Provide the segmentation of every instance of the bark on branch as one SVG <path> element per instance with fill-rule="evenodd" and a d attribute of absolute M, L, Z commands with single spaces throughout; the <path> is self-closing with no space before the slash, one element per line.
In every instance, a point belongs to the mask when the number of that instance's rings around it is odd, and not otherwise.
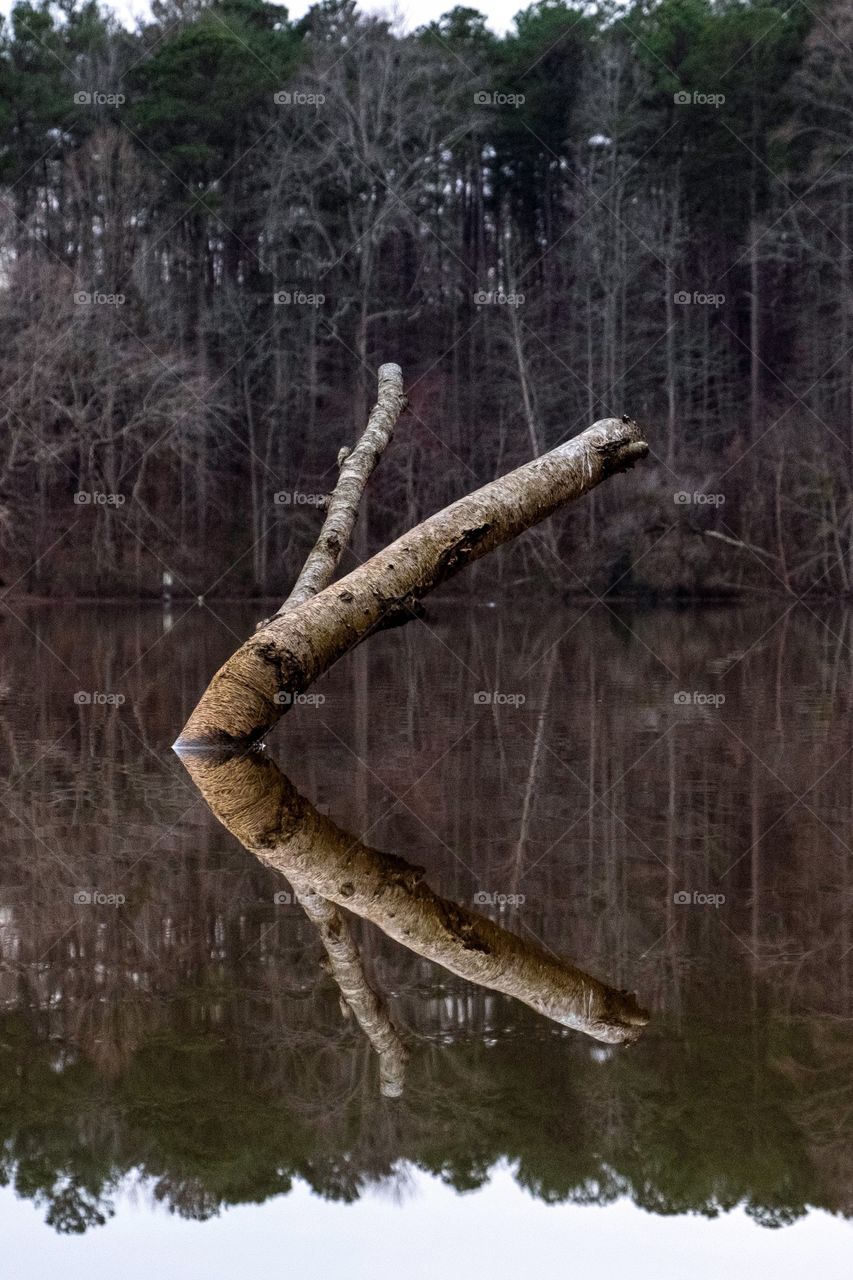
<path fill-rule="evenodd" d="M 328 504 L 325 520 L 316 544 L 307 558 L 291 592 L 282 606 L 264 626 L 268 625 L 288 610 L 314 596 L 330 582 L 355 525 L 362 496 L 368 481 L 390 440 L 400 414 L 405 405 L 402 370 L 398 364 L 387 363 L 380 366 L 378 374 L 378 398 L 362 437 L 351 452 L 342 449 L 339 455 L 340 470 L 337 482 Z"/>
<path fill-rule="evenodd" d="M 261 739 L 306 687 L 379 626 L 415 616 L 423 597 L 468 564 L 511 539 L 646 455 L 648 448 L 633 420 L 610 418 L 596 423 L 574 439 L 461 499 L 421 523 L 339 581 L 276 615 L 242 646 L 214 676 L 176 742 L 177 750 L 207 749 L 219 746 L 243 747 Z"/>
<path fill-rule="evenodd" d="M 401 368 L 394 363 L 380 365 L 378 399 L 359 442 L 352 451 L 343 447 L 338 456 L 339 474 L 317 542 L 307 558 L 293 589 L 273 618 L 319 593 L 331 582 L 355 524 L 364 489 L 392 435 L 405 401 Z M 326 954 L 328 970 L 340 989 L 343 1010 L 351 1012 L 379 1057 L 381 1094 L 388 1097 L 401 1097 L 404 1085 L 407 1051 L 381 1000 L 369 985 L 348 920 L 339 909 L 312 889 L 309 883 L 293 875 L 290 880 L 299 903 L 316 928 Z"/>
<path fill-rule="evenodd" d="M 333 902 L 368 920 L 408 949 L 479 985 L 519 999 L 544 1016 L 607 1043 L 628 1043 L 637 1039 L 650 1018 L 630 992 L 614 989 L 545 949 L 506 930 L 481 915 L 435 893 L 423 880 L 423 870 L 398 857 L 371 849 L 316 811 L 263 752 L 253 751 L 246 754 L 188 753 L 182 761 L 216 817 L 251 853 L 287 877 L 301 895 L 308 887 L 328 904 Z M 391 1023 L 379 1022 L 370 1037 L 381 1053 L 391 1053 L 384 1066 L 402 1073 Z"/>
<path fill-rule="evenodd" d="M 378 1056 L 380 1092 L 385 1097 L 400 1097 L 403 1092 L 408 1053 L 382 1001 L 367 981 L 359 951 L 346 918 L 338 908 L 314 890 L 309 880 L 292 872 L 289 878 L 297 899 L 308 917 L 316 927 L 327 957 L 328 970 L 339 987 L 344 1010 L 350 1010 Z"/>

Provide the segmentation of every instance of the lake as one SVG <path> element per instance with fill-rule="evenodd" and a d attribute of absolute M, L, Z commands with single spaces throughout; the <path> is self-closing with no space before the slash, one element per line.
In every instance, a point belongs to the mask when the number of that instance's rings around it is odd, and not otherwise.
<path fill-rule="evenodd" d="M 468 600 L 459 590 L 435 601 L 424 620 L 371 638 L 307 692 L 247 766 L 277 798 L 277 839 L 252 853 L 212 813 L 227 782 L 237 803 L 253 783 L 226 763 L 206 799 L 171 745 L 211 674 L 266 613 L 262 604 L 13 606 L 0 612 L 0 841 L 0 1232 L 20 1278 L 235 1274 L 266 1264 L 308 1277 L 445 1276 L 597 1273 L 670 1278 L 748 1275 L 847 1277 L 853 1228 L 853 614 L 777 601 L 748 608 L 656 609 L 518 598 Z M 621 1041 L 531 1008 L 531 964 L 541 989 L 561 957 L 649 1013 Z M 399 931 L 357 878 L 381 864 L 413 889 L 420 914 Z M 327 857 L 350 858 L 361 857 L 324 945 L 315 887 Z M 452 956 L 429 939 L 450 920 L 460 947 Z M 495 941 L 497 961 L 483 982 L 481 934 Z"/>

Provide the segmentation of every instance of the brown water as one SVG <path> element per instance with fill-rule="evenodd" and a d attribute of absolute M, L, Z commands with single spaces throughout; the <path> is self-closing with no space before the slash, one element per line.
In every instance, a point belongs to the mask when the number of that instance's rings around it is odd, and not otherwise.
<path fill-rule="evenodd" d="M 380 1096 L 378 1059 L 354 1017 L 345 1016 L 316 931 L 282 880 L 220 826 L 169 747 L 209 675 L 262 616 L 257 607 L 94 608 L 22 608 L 0 616 L 0 814 L 0 1179 L 37 1210 L 25 1238 L 54 1251 L 61 1232 L 83 1275 L 101 1274 L 93 1241 L 168 1206 L 177 1220 L 196 1219 L 193 1260 L 213 1249 L 215 1219 L 244 1207 L 327 1201 L 378 1206 L 390 1220 L 451 1231 L 450 1209 L 430 1199 L 433 1184 L 454 1193 L 502 1188 L 522 1240 L 543 1202 L 592 1225 L 593 1205 L 640 1206 L 656 1215 L 749 1216 L 759 1252 L 780 1235 L 760 1228 L 809 1220 L 819 1232 L 838 1231 L 853 1212 L 853 658 L 849 615 L 784 606 L 681 612 L 474 604 L 460 598 L 437 604 L 427 621 L 377 637 L 340 663 L 271 734 L 268 750 L 304 799 L 354 838 L 423 866 L 431 889 L 639 998 L 653 1018 L 635 1046 L 603 1045 L 447 971 L 354 918 L 365 973 L 410 1053 L 402 1098 Z M 318 1276 L 333 1263 L 333 1240 L 311 1250 Z M 461 1222 L 477 1233 L 476 1196 L 459 1200 Z M 35 1259 L 17 1274 L 41 1276 Z"/>

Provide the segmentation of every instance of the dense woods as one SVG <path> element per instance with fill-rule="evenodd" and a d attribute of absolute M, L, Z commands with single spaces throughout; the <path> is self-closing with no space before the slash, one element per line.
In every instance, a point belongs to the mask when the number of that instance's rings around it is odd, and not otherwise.
<path fill-rule="evenodd" d="M 2 589 L 28 594 L 158 594 L 166 571 L 177 594 L 283 594 L 316 531 L 338 451 L 364 425 L 379 362 L 396 359 L 406 367 L 411 405 L 376 479 L 354 552 L 360 557 L 441 505 L 605 416 L 627 412 L 645 424 L 654 456 L 630 493 L 608 492 L 503 555 L 501 573 L 546 575 L 565 589 L 660 594 L 849 592 L 853 586 L 853 270 L 851 258 L 853 19 L 844 0 L 656 0 L 576 8 L 545 0 L 521 12 L 507 36 L 493 35 L 475 9 L 461 8 L 407 35 L 342 0 L 325 0 L 297 22 L 264 0 L 166 0 L 135 33 L 90 2 L 18 4 L 0 29 L 0 248 L 0 528 Z"/>

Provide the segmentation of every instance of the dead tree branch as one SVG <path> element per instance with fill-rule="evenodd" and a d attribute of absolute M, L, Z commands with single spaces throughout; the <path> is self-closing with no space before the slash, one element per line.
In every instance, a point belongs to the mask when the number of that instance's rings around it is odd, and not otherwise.
<path fill-rule="evenodd" d="M 263 626 L 267 626 L 289 610 L 315 595 L 330 583 L 356 522 L 360 502 L 368 481 L 390 440 L 405 402 L 402 370 L 398 364 L 387 363 L 380 366 L 378 374 L 378 398 L 363 434 L 351 453 L 341 449 L 339 477 L 329 500 L 325 520 L 316 543 L 306 560 L 291 592 L 279 610 Z"/>
<path fill-rule="evenodd" d="M 464 567 L 508 541 L 646 455 L 649 450 L 636 423 L 627 418 L 602 420 L 575 438 L 436 513 L 337 582 L 291 606 L 291 602 L 250 638 L 215 674 L 174 746 L 180 751 L 225 746 L 244 747 L 261 739 L 305 688 L 379 626 L 416 616 L 421 599 Z M 318 575 L 330 564 L 327 551 L 317 563 Z"/>

